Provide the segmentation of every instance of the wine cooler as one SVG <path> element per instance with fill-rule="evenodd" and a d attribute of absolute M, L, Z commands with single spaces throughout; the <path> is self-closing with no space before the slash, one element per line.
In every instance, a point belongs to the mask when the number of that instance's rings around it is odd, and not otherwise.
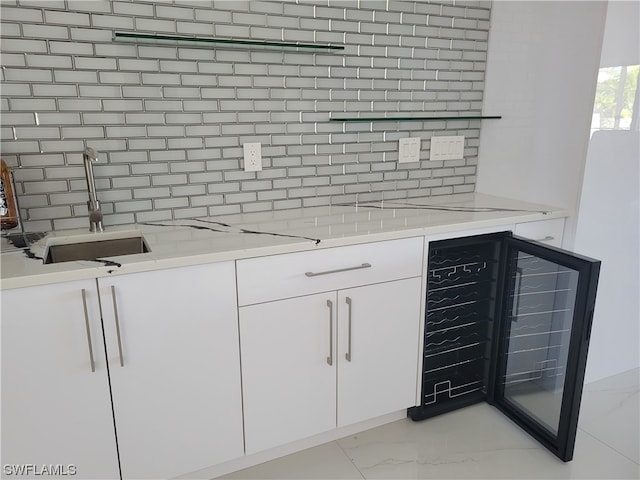
<path fill-rule="evenodd" d="M 412 420 L 420 420 L 482 401 L 493 404 L 563 460 L 572 460 L 600 262 L 559 249 L 516 237 L 509 232 L 493 234 L 430 242 L 429 248 L 423 358 L 421 404 L 407 411 Z"/>

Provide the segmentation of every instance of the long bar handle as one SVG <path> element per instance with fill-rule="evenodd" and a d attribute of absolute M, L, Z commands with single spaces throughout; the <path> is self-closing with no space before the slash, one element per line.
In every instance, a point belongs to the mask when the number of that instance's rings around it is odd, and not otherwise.
<path fill-rule="evenodd" d="M 346 302 L 348 306 L 348 349 L 345 357 L 347 361 L 351 362 L 352 358 L 352 352 L 351 354 L 352 344 L 352 301 L 350 297 L 346 297 Z"/>
<path fill-rule="evenodd" d="M 117 340 L 119 352 L 119 358 L 121 367 L 124 367 L 123 351 L 122 347 L 119 318 L 116 297 L 115 285 L 114 287 L 112 284 L 111 289 L 112 297 L 114 314 L 116 330 Z"/>
<path fill-rule="evenodd" d="M 88 311 L 86 297 L 86 289 L 81 289 L 84 312 L 86 332 L 88 343 L 91 371 L 95 373 L 95 364 L 93 352 L 91 335 L 90 328 Z"/>
<path fill-rule="evenodd" d="M 355 270 L 362 269 L 370 268 L 373 266 L 368 263 L 363 263 L 363 264 L 356 266 L 339 269 L 332 270 L 319 272 L 305 272 L 306 277 L 313 277 L 323 275 L 338 273 Z"/>
<path fill-rule="evenodd" d="M 333 303 L 331 300 L 327 300 L 327 306 L 329 309 L 330 314 L 329 317 L 329 355 L 326 360 L 329 366 L 333 366 Z"/>
<path fill-rule="evenodd" d="M 521 284 L 523 272 L 522 268 L 517 267 L 515 273 L 515 281 L 513 298 L 512 313 L 513 321 L 517 321 L 518 315 L 521 288 Z"/>

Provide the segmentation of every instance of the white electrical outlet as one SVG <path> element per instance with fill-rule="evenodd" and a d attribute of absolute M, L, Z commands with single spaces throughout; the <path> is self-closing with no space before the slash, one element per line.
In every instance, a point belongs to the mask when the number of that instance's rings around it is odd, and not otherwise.
<path fill-rule="evenodd" d="M 398 162 L 403 163 L 418 162 L 420 159 L 420 138 L 416 137 L 409 137 L 405 138 L 399 138 L 399 153 Z"/>
<path fill-rule="evenodd" d="M 464 158 L 464 136 L 433 136 L 431 139 L 430 160 L 455 160 Z"/>
<path fill-rule="evenodd" d="M 262 171 L 261 143 L 243 143 L 244 161 L 244 171 Z"/>

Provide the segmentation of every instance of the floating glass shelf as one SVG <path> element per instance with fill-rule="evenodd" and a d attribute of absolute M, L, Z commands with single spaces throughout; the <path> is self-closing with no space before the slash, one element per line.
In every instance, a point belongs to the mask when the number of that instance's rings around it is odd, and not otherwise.
<path fill-rule="evenodd" d="M 275 41 L 220 38 L 188 36 L 157 34 L 151 34 L 124 32 L 114 32 L 113 39 L 117 41 L 125 41 L 129 42 L 159 44 L 164 45 L 169 44 L 176 45 L 185 44 L 196 47 L 213 47 L 217 45 L 222 45 L 229 48 L 256 48 L 275 49 L 319 50 L 330 51 L 344 50 L 344 45 Z"/>
<path fill-rule="evenodd" d="M 484 116 L 480 115 L 458 116 L 406 116 L 398 115 L 400 116 L 370 117 L 334 117 L 330 118 L 330 121 L 344 122 L 363 122 L 386 121 L 431 121 L 464 120 L 478 120 L 497 119 L 501 119 L 501 116 Z"/>

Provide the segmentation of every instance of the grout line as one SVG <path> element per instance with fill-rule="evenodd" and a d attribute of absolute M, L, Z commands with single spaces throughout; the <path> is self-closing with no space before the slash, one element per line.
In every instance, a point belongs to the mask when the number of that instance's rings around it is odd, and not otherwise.
<path fill-rule="evenodd" d="M 366 477 L 360 469 L 354 462 L 351 458 L 347 453 L 345 449 L 340 445 L 338 440 L 334 441 L 334 442 L 343 453 L 345 456 L 349 461 L 357 470 L 361 476 L 363 480 L 366 480 Z"/>
<path fill-rule="evenodd" d="M 578 427 L 578 430 L 589 436 L 598 442 L 610 449 L 637 465 L 640 466 L 639 462 L 631 458 L 622 452 L 621 452 L 611 445 L 610 445 L 606 442 L 600 438 L 599 438 L 593 434 L 585 430 L 581 427 Z"/>

